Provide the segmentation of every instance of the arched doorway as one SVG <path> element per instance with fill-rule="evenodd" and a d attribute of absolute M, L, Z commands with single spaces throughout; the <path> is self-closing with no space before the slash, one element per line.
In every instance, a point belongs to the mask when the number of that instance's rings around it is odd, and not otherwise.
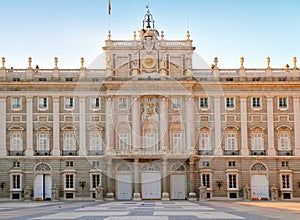
<path fill-rule="evenodd" d="M 131 167 L 127 164 L 120 164 L 117 169 L 117 199 L 120 200 L 131 200 L 132 198 L 132 172 Z"/>
<path fill-rule="evenodd" d="M 52 169 L 51 169 L 50 165 L 49 165 L 45 163 L 41 163 L 37 164 L 34 170 L 34 200 L 40 200 L 38 201 L 45 200 L 51 200 L 52 198 L 52 177 L 51 173 Z"/>
<path fill-rule="evenodd" d="M 160 168 L 157 164 L 151 163 L 144 165 L 142 172 L 142 179 L 141 177 L 142 183 L 142 198 L 145 199 L 161 199 L 161 172 Z"/>
<path fill-rule="evenodd" d="M 267 168 L 264 164 L 260 163 L 257 163 L 253 165 L 251 169 L 251 198 L 254 199 L 262 200 L 269 199 L 269 184 L 267 172 Z"/>
<path fill-rule="evenodd" d="M 171 183 L 171 199 L 174 200 L 185 200 L 186 198 L 186 171 L 185 167 L 181 164 L 176 164 L 172 166 Z"/>

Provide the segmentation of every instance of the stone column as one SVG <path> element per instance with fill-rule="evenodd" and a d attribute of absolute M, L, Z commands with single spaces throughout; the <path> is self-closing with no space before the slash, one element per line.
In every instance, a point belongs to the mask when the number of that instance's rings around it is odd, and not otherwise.
<path fill-rule="evenodd" d="M 274 123 L 273 106 L 273 97 L 267 97 L 267 112 L 268 130 L 268 155 L 271 156 L 275 156 L 274 139 Z"/>
<path fill-rule="evenodd" d="M 108 191 L 106 195 L 106 200 L 110 200 L 108 201 L 114 200 L 114 195 L 112 186 L 113 176 L 113 164 L 112 159 L 108 159 L 107 164 L 107 179 Z"/>
<path fill-rule="evenodd" d="M 79 101 L 80 117 L 80 131 L 79 129 L 80 134 L 79 155 L 82 156 L 86 156 L 86 117 L 86 102 L 85 97 L 79 97 Z"/>
<path fill-rule="evenodd" d="M 191 97 L 187 97 L 186 102 L 186 140 L 187 148 L 188 152 L 192 152 L 194 148 L 195 144 L 195 129 L 194 110 L 194 99 Z"/>
<path fill-rule="evenodd" d="M 220 101 L 220 97 L 214 97 L 214 119 L 215 141 L 214 146 L 215 144 L 215 155 L 221 156 L 223 154 L 222 150 L 221 139 L 222 141 L 221 137 L 222 133 L 221 128 L 221 111 L 220 106 L 221 102 Z"/>
<path fill-rule="evenodd" d="M 112 108 L 112 99 L 111 97 L 107 97 L 106 102 L 106 127 L 105 131 L 106 139 L 106 152 L 110 152 L 112 150 L 112 146 L 113 130 L 113 125 Z"/>
<path fill-rule="evenodd" d="M 247 98 L 245 97 L 241 97 L 240 102 L 241 100 L 241 141 L 242 139 L 241 154 L 243 156 L 247 156 L 249 155 L 248 140 L 248 136 L 247 119 Z"/>
<path fill-rule="evenodd" d="M 167 100 L 165 97 L 162 97 L 160 100 L 160 149 L 163 150 L 167 150 L 168 148 L 168 139 L 169 135 L 168 128 L 168 112 L 167 105 L 168 107 Z"/>
<path fill-rule="evenodd" d="M 27 141 L 26 146 L 26 150 L 25 152 L 26 156 L 33 156 L 33 98 L 31 97 L 26 97 L 26 113 L 27 120 L 26 135 Z"/>
<path fill-rule="evenodd" d="M 299 98 L 300 97 L 295 97 L 293 98 L 294 114 L 294 124 L 295 146 L 295 156 L 300 156 L 300 137 L 297 131 L 300 131 L 300 108 L 299 103 L 300 105 Z"/>
<path fill-rule="evenodd" d="M 194 186 L 195 178 L 194 172 L 195 168 L 195 163 L 194 158 L 190 158 L 189 164 L 190 168 L 190 178 L 189 180 L 190 188 L 189 196 L 188 200 L 192 201 L 196 201 L 197 200 L 195 190 L 195 184 Z"/>
<path fill-rule="evenodd" d="M 139 169 L 139 159 L 137 158 L 135 158 L 134 163 L 134 191 L 133 200 L 136 201 L 140 201 L 141 199 L 140 186 Z"/>
<path fill-rule="evenodd" d="M 60 123 L 59 114 L 59 97 L 53 97 L 53 146 L 52 155 L 55 156 L 60 156 L 60 132 L 59 121 Z"/>
<path fill-rule="evenodd" d="M 133 148 L 138 149 L 140 149 L 141 145 L 141 136 L 140 119 L 140 101 L 137 96 L 133 98 L 132 111 L 132 144 Z"/>
<path fill-rule="evenodd" d="M 0 125 L 1 123 L 0 130 L 0 154 L 1 156 L 5 156 L 7 155 L 6 142 L 6 97 L 0 97 Z"/>
<path fill-rule="evenodd" d="M 166 158 L 164 158 L 163 161 L 163 187 L 162 200 L 166 201 L 170 200 L 170 196 L 169 195 L 167 183 L 168 173 L 168 162 Z"/>

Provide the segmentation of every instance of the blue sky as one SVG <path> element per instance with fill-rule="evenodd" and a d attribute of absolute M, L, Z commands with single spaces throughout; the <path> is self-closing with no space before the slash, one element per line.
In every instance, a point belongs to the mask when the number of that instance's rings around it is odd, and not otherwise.
<path fill-rule="evenodd" d="M 159 31 L 165 31 L 166 39 L 184 39 L 188 26 L 197 52 L 210 66 L 215 56 L 219 57 L 219 68 L 239 68 L 239 56 L 245 56 L 245 66 L 249 68 L 265 68 L 265 57 L 271 56 L 271 67 L 282 67 L 287 63 L 291 64 L 292 57 L 297 56 L 300 63 L 300 15 L 299 11 L 300 5 L 300 0 L 150 0 L 111 0 L 112 12 L 110 19 L 110 28 L 112 32 L 112 39 L 118 40 L 125 39 L 133 39 L 133 30 L 139 30 L 142 26 L 142 20 L 146 11 L 145 5 L 150 4 L 151 11 L 156 22 L 156 26 Z M 27 68 L 27 57 L 32 56 L 34 65 L 38 65 L 42 68 L 53 68 L 53 58 L 57 56 L 59 60 L 59 68 L 78 68 L 80 57 L 85 57 L 86 63 L 91 63 L 102 51 L 108 28 L 107 0 L 0 0 L 1 6 L 0 18 L 1 22 L 0 35 L 0 57 L 6 57 L 6 67 Z"/>

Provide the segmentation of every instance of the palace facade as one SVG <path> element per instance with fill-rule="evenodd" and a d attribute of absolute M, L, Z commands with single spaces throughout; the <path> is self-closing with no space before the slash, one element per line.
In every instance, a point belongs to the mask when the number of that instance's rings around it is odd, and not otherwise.
<path fill-rule="evenodd" d="M 88 199 L 126 200 L 159 199 L 167 200 L 207 198 L 212 199 L 222 198 L 263 200 L 276 199 L 294 199 L 300 196 L 300 72 L 297 66 L 297 59 L 293 57 L 293 66 L 280 69 L 271 68 L 269 57 L 265 68 L 251 69 L 244 67 L 244 58 L 240 59 L 240 67 L 236 69 L 220 69 L 216 57 L 211 68 L 196 69 L 200 62 L 195 57 L 193 43 L 188 32 L 185 40 L 166 40 L 163 32 L 159 33 L 155 28 L 152 16 L 148 10 L 143 23 L 143 27 L 138 33 L 134 32 L 133 40 L 112 40 L 110 32 L 103 48 L 106 58 L 105 69 L 93 69 L 85 67 L 83 57 L 79 69 L 60 69 L 56 57 L 53 70 L 32 67 L 32 58 L 28 59 L 28 68 L 24 69 L 7 68 L 3 57 L 0 72 L 0 199 L 24 200 L 67 200 Z"/>

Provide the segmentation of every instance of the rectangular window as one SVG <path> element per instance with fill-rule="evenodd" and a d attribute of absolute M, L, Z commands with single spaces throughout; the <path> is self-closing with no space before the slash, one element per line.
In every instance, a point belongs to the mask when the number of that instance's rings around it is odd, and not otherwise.
<path fill-rule="evenodd" d="M 237 150 L 237 138 L 235 133 L 228 133 L 227 135 L 226 133 L 225 149 L 226 150 Z"/>
<path fill-rule="evenodd" d="M 13 110 L 21 110 L 22 106 L 22 101 L 21 97 L 13 97 L 11 101 L 11 106 Z"/>
<path fill-rule="evenodd" d="M 65 109 L 70 110 L 72 110 L 74 107 L 74 98 L 72 97 L 66 97 L 65 100 Z"/>
<path fill-rule="evenodd" d="M 290 174 L 284 174 L 281 176 L 282 180 L 282 189 L 290 189 L 291 186 L 290 181 L 291 181 Z"/>
<path fill-rule="evenodd" d="M 126 110 L 128 107 L 128 102 L 127 98 L 123 97 L 121 97 L 121 99 L 120 97 L 118 101 L 119 109 L 124 110 Z"/>
<path fill-rule="evenodd" d="M 19 168 L 20 166 L 20 162 L 18 161 L 14 161 L 13 164 L 14 169 L 15 168 Z"/>
<path fill-rule="evenodd" d="M 280 97 L 278 101 L 279 103 L 279 108 L 282 109 L 286 109 L 288 107 L 287 98 L 285 97 Z"/>
<path fill-rule="evenodd" d="M 74 165 L 73 161 L 66 161 L 66 167 L 73 167 Z"/>
<path fill-rule="evenodd" d="M 235 107 L 235 105 L 234 98 L 230 97 L 231 98 L 226 98 L 226 108 L 229 109 L 234 109 Z"/>
<path fill-rule="evenodd" d="M 208 161 L 202 161 L 202 167 L 209 167 L 210 166 L 210 162 Z"/>
<path fill-rule="evenodd" d="M 145 145 L 146 149 L 150 149 L 154 147 L 155 145 L 155 134 L 153 133 L 146 133 L 145 141 Z"/>
<path fill-rule="evenodd" d="M 17 174 L 16 175 L 12 175 L 12 189 L 15 190 L 20 190 L 21 188 L 21 175 Z"/>
<path fill-rule="evenodd" d="M 208 109 L 209 105 L 208 102 L 208 98 L 206 97 L 202 98 L 201 96 L 200 101 L 200 109 Z"/>
<path fill-rule="evenodd" d="M 40 151 L 48 151 L 49 149 L 49 141 L 48 134 L 44 134 L 40 133 L 39 135 L 38 133 L 38 139 L 37 144 L 38 142 L 37 150 Z"/>
<path fill-rule="evenodd" d="M 199 150 L 211 150 L 210 138 L 210 134 L 208 133 L 201 133 L 200 135 L 200 139 L 199 144 L 200 142 L 200 146 Z"/>
<path fill-rule="evenodd" d="M 290 143 L 289 134 L 287 133 L 283 133 L 279 134 L 278 146 L 278 150 L 291 150 Z"/>
<path fill-rule="evenodd" d="M 100 162 L 98 161 L 93 161 L 92 164 L 93 162 L 93 167 L 100 167 Z"/>
<path fill-rule="evenodd" d="M 96 97 L 98 98 L 91 98 L 91 109 L 94 110 L 99 110 L 100 108 L 100 98 Z"/>
<path fill-rule="evenodd" d="M 128 133 L 120 133 L 119 136 L 119 150 L 128 150 L 128 146 L 129 142 L 127 141 L 129 141 L 129 137 Z"/>
<path fill-rule="evenodd" d="M 289 166 L 289 162 L 287 161 L 282 161 L 281 166 L 282 164 L 282 167 L 288 168 Z"/>
<path fill-rule="evenodd" d="M 92 188 L 94 189 L 98 188 L 96 187 L 99 186 L 100 182 L 100 174 L 93 174 L 92 177 Z"/>
<path fill-rule="evenodd" d="M 181 151 L 182 149 L 182 134 L 180 133 L 173 133 L 173 149 L 176 151 Z"/>
<path fill-rule="evenodd" d="M 44 97 L 40 97 L 39 99 L 38 97 L 38 104 L 39 110 L 46 110 L 48 107 L 48 99 Z"/>
<path fill-rule="evenodd" d="M 236 162 L 234 161 L 229 161 L 228 164 L 229 167 L 235 167 L 236 166 Z"/>
<path fill-rule="evenodd" d="M 210 174 L 202 174 L 202 182 L 203 186 L 208 187 L 206 188 L 210 188 Z"/>
<path fill-rule="evenodd" d="M 63 147 L 65 151 L 72 150 L 76 150 L 76 143 L 75 134 L 70 132 L 69 133 L 65 133 L 64 136 L 64 142 Z"/>
<path fill-rule="evenodd" d="M 66 189 L 74 189 L 74 175 L 72 174 L 67 174 L 65 177 L 65 183 Z"/>
<path fill-rule="evenodd" d="M 228 177 L 228 188 L 231 189 L 237 189 L 237 175 L 235 174 L 229 174 Z"/>
<path fill-rule="evenodd" d="M 11 146 L 10 150 L 13 151 L 23 151 L 23 145 L 22 134 L 20 133 L 13 133 L 11 136 Z"/>
<path fill-rule="evenodd" d="M 101 132 L 92 132 L 90 135 L 90 150 L 102 150 L 102 137 L 100 133 Z"/>
<path fill-rule="evenodd" d="M 259 108 L 261 108 L 261 99 L 259 97 L 256 97 L 252 98 L 252 107 L 256 109 Z"/>
<path fill-rule="evenodd" d="M 252 135 L 252 150 L 264 150 L 263 139 L 263 135 L 260 133 L 255 133 L 253 134 Z"/>
<path fill-rule="evenodd" d="M 176 110 L 179 109 L 181 109 L 181 98 L 173 98 L 172 101 L 172 108 Z"/>

